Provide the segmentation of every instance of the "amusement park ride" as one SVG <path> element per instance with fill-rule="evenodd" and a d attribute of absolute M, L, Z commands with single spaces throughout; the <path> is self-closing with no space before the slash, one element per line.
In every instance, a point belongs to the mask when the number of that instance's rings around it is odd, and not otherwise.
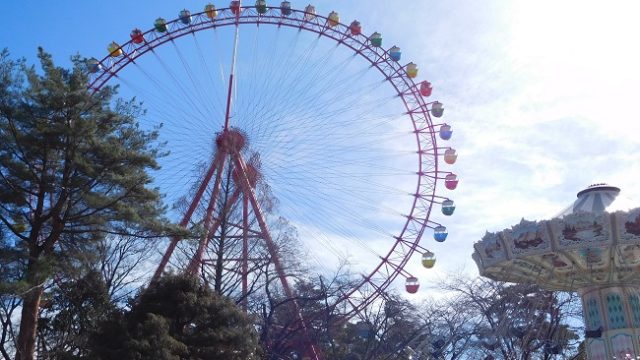
<path fill-rule="evenodd" d="M 537 221 L 527 221 L 523 219 L 521 223 L 497 233 L 487 233 L 480 242 L 476 243 L 473 257 L 482 275 L 495 280 L 522 283 L 533 283 L 550 290 L 577 292 L 581 296 L 586 330 L 585 336 L 587 353 L 590 360 L 618 359 L 636 359 L 640 351 L 640 207 L 627 211 L 615 211 L 617 197 L 621 189 L 603 184 L 595 184 L 579 192 L 573 206 L 559 216 L 549 220 Z"/>
<path fill-rule="evenodd" d="M 393 92 L 392 98 L 405 110 L 393 120 L 411 126 L 404 139 L 413 143 L 412 159 L 417 169 L 411 170 L 413 182 L 408 209 L 404 210 L 395 227 L 382 230 L 389 238 L 387 252 L 377 256 L 378 263 L 350 289 L 342 293 L 331 307 L 342 307 L 344 319 L 351 318 L 378 299 L 398 276 L 405 278 L 405 288 L 408 293 L 417 293 L 420 280 L 403 268 L 416 250 L 421 252 L 423 267 L 432 268 L 436 261 L 435 254 L 419 244 L 426 229 L 431 227 L 435 241 L 444 242 L 447 236 L 447 228 L 431 219 L 433 204 L 441 204 L 441 211 L 446 217 L 453 214 L 455 206 L 451 199 L 436 194 L 436 185 L 441 181 L 448 190 L 454 190 L 459 183 L 455 173 L 440 170 L 441 160 L 448 164 L 454 164 L 457 157 L 455 149 L 439 146 L 438 141 L 451 139 L 452 127 L 446 123 L 434 124 L 432 120 L 443 115 L 444 108 L 440 102 L 425 100 L 431 95 L 432 87 L 428 81 L 414 82 L 419 68 L 413 63 L 402 64 L 402 50 L 396 46 L 386 49 L 382 47 L 382 35 L 376 31 L 367 36 L 358 20 L 344 25 L 334 10 L 327 17 L 317 14 L 314 6 L 308 5 L 302 10 L 293 9 L 287 0 L 274 7 L 261 0 L 250 7 L 233 0 L 227 8 L 218 8 L 210 4 L 197 14 L 183 9 L 175 20 L 157 19 L 150 30 L 133 29 L 129 41 L 121 45 L 113 41 L 108 48 L 108 55 L 101 60 L 91 59 L 86 63 L 91 74 L 90 87 L 95 92 L 114 82 L 126 80 L 125 68 L 139 67 L 140 57 L 156 53 L 156 49 L 166 44 L 175 44 L 176 39 L 191 37 L 200 32 L 229 28 L 233 29 L 232 49 L 220 130 L 211 133 L 204 147 L 213 147 L 213 156 L 201 160 L 207 162 L 204 175 L 181 189 L 183 195 L 190 196 L 187 207 L 176 221 L 185 229 L 198 222 L 204 230 L 186 269 L 190 273 L 196 273 L 207 266 L 207 249 L 214 241 L 227 215 L 234 209 L 241 209 L 241 221 L 235 225 L 242 241 L 242 252 L 237 271 L 241 275 L 243 295 L 247 294 L 250 263 L 253 259 L 251 242 L 257 239 L 263 242 L 274 265 L 283 291 L 288 298 L 295 299 L 291 281 L 281 262 L 268 217 L 257 193 L 258 183 L 278 182 L 278 177 L 269 175 L 268 157 L 272 148 L 260 150 L 250 149 L 259 139 L 247 135 L 252 129 L 236 122 L 242 115 L 234 115 L 238 101 L 238 57 L 240 28 L 276 27 L 314 34 L 323 41 L 331 41 L 365 63 L 368 69 L 376 69 L 378 78 Z M 359 165 L 355 179 L 365 178 L 365 173 L 378 170 L 367 157 L 360 160 L 344 151 L 345 174 Z M 157 279 L 167 268 L 174 252 L 182 241 L 180 237 L 173 237 L 152 278 Z M 230 195 L 222 201 L 221 188 L 227 174 L 233 186 Z M 308 183 L 304 194 L 334 195 L 330 192 L 322 194 L 322 188 Z M 312 346 L 309 356 L 318 360 L 322 355 Z M 360 214 L 351 214 L 356 223 L 361 223 Z M 306 331 L 305 319 L 299 314 L 301 327 Z M 322 138 L 332 139 L 330 132 Z M 353 143 L 343 148 L 353 149 Z M 370 191 L 382 191 L 375 187 Z M 275 196 L 286 195 L 275 192 Z"/>

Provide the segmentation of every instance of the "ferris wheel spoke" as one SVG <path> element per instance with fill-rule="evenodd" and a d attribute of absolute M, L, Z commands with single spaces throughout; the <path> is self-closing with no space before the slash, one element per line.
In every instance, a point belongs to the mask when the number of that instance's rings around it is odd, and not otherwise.
<path fill-rule="evenodd" d="M 362 74 L 366 73 L 368 69 L 364 69 L 349 76 L 343 76 L 337 77 L 336 72 L 329 74 L 315 74 L 313 81 L 299 82 L 302 89 L 293 93 L 298 94 L 291 99 L 291 103 L 298 104 L 298 110 L 307 115 L 319 107 L 323 107 L 328 105 L 335 106 L 339 101 L 343 101 L 358 96 L 357 92 L 358 88 L 353 85 Z M 329 93 L 335 94 L 332 98 L 322 99 Z M 301 118 L 300 113 L 293 113 L 297 118 Z M 354 59 L 354 57 L 346 59 L 345 63 Z M 323 62 L 326 63 L 330 62 L 329 57 Z M 323 81 L 315 80 L 322 77 Z M 316 114 L 324 112 L 315 112 Z M 319 102 L 318 99 L 324 100 Z M 338 71 L 337 74 L 342 74 Z"/>
<path fill-rule="evenodd" d="M 370 173 L 374 169 L 379 169 L 376 173 L 382 175 L 387 175 L 391 174 L 402 175 L 415 174 L 399 167 L 398 164 L 393 164 L 385 162 L 391 158 L 377 158 L 368 154 L 368 151 L 354 151 L 351 155 L 355 156 L 362 155 L 363 160 L 353 159 L 349 159 L 328 161 L 324 164 L 310 162 L 305 154 L 301 154 L 295 157 L 287 158 L 288 164 L 285 159 L 278 159 L 277 162 L 268 162 L 272 167 L 270 171 L 277 172 L 286 179 L 292 176 L 303 176 L 306 174 L 316 176 L 325 176 L 332 175 L 345 178 L 352 176 L 358 177 L 362 174 Z M 336 156 L 348 150 L 346 149 L 340 149 L 329 151 L 323 151 L 321 147 L 315 148 L 295 149 L 308 155 L 314 151 L 326 156 Z M 291 170 L 287 169 L 287 164 L 292 165 L 309 165 L 309 170 Z M 409 153 L 405 158 L 414 155 Z"/>
<path fill-rule="evenodd" d="M 287 102 L 289 106 L 296 104 L 294 100 L 296 92 L 296 87 L 302 83 L 299 80 L 311 75 L 315 71 L 313 67 L 309 66 L 310 59 L 314 54 L 317 48 L 318 40 L 316 39 L 310 43 L 307 49 L 292 63 L 290 63 L 286 71 L 281 71 L 281 76 L 271 84 L 266 83 L 270 78 L 264 75 L 264 83 L 270 85 L 264 89 L 266 93 L 266 97 L 256 97 L 261 101 L 267 104 L 276 104 L 278 99 L 288 97 Z M 273 67 L 269 72 L 274 72 L 279 67 Z"/>
<path fill-rule="evenodd" d="M 302 68 L 304 71 L 309 80 L 305 82 L 297 81 L 293 78 L 289 85 L 282 88 L 290 89 L 293 94 L 292 101 L 294 103 L 299 103 L 303 94 L 313 94 L 312 89 L 319 84 L 321 78 L 323 80 L 323 75 L 328 76 L 327 70 L 328 64 L 338 48 L 336 46 L 329 50 L 321 59 L 320 63 L 310 67 L 309 64 L 304 63 Z M 334 71 L 331 75 L 335 74 Z"/>
<path fill-rule="evenodd" d="M 332 221 L 326 221 L 321 228 L 331 229 L 331 233 L 343 235 L 348 238 L 360 238 L 362 237 L 354 232 L 354 224 L 358 224 L 365 225 L 361 228 L 369 227 L 369 237 L 372 233 L 376 233 L 375 237 L 390 237 L 389 233 L 384 229 L 378 226 L 373 222 L 366 222 L 343 207 L 332 207 L 330 208 L 317 206 L 317 204 L 306 200 L 302 201 L 293 193 L 290 204 L 292 212 L 295 212 L 299 214 L 296 218 L 303 220 L 306 225 L 314 224 L 314 220 L 329 219 Z M 359 204 L 362 211 L 371 210 L 377 210 L 376 208 L 368 207 L 364 204 Z M 334 199 L 327 197 L 321 200 L 326 202 Z M 314 209 L 312 213 L 308 211 L 309 208 Z M 282 200 L 288 200 L 285 196 Z"/>
<path fill-rule="evenodd" d="M 356 105 L 355 101 L 344 105 L 337 109 L 337 100 L 341 95 L 336 93 L 335 97 L 336 101 L 334 103 L 332 98 L 328 102 L 332 108 L 326 109 L 321 109 L 310 106 L 305 109 L 301 109 L 299 114 L 292 114 L 292 116 L 296 118 L 296 122 L 300 129 L 308 128 L 310 130 L 319 126 L 329 129 L 335 128 L 337 131 L 346 125 L 353 125 L 358 122 L 352 122 L 348 124 L 343 122 L 335 121 L 335 118 L 345 114 L 350 110 L 353 111 L 354 105 Z M 364 110 L 359 113 L 360 118 L 364 117 L 368 111 Z M 345 95 L 343 101 L 350 97 Z M 362 104 L 363 109 L 364 107 L 369 104 Z M 357 121 L 359 118 L 354 117 L 353 119 Z M 339 135 L 340 131 L 335 132 Z M 377 105 L 382 104 L 379 101 Z"/>
<path fill-rule="evenodd" d="M 331 123 L 332 113 L 329 113 L 323 117 L 317 117 L 311 121 L 304 121 L 302 118 L 299 122 L 296 118 L 296 124 L 300 126 L 301 129 L 304 129 L 305 124 L 309 124 L 308 128 L 311 130 L 320 126 L 324 127 L 330 130 L 334 128 L 337 138 L 344 137 L 350 137 L 357 138 L 357 135 L 362 132 L 354 133 L 350 133 L 348 132 L 341 134 L 341 131 L 347 130 L 342 126 L 347 124 L 340 124 L 332 125 Z M 310 143 L 309 140 L 312 140 L 308 137 L 313 134 L 313 132 L 307 133 L 306 132 L 302 134 L 305 136 L 304 142 L 311 144 L 319 144 L 326 143 L 326 139 L 318 139 L 317 142 Z M 279 138 L 282 139 L 290 140 L 291 137 L 270 135 L 271 136 L 264 136 L 276 141 L 276 145 Z M 273 126 L 271 131 L 272 135 L 276 131 L 287 133 L 285 128 L 280 130 L 275 126 Z M 338 116 L 341 111 L 335 112 Z M 404 133 L 399 135 L 405 135 Z"/>
<path fill-rule="evenodd" d="M 255 74 L 263 78 L 264 85 L 268 85 L 268 91 L 266 86 L 263 90 L 266 94 L 265 96 L 256 96 L 247 99 L 247 104 L 243 107 L 253 106 L 254 109 L 267 109 L 278 103 L 275 99 L 279 98 L 283 98 L 283 90 L 288 88 L 288 81 L 293 81 L 295 74 L 299 74 L 298 72 L 301 62 L 297 60 L 294 64 L 287 67 L 287 74 L 285 74 L 272 84 L 267 82 L 270 78 L 270 74 Z M 249 113 L 245 116 L 245 120 L 250 123 L 252 127 L 258 127 L 258 129 L 264 129 L 265 125 L 271 125 L 255 113 Z M 306 51 L 307 55 L 311 55 L 316 43 L 315 41 Z M 287 104 L 293 104 L 293 102 L 287 100 Z M 286 79 L 293 79 L 291 80 L 284 80 Z M 252 101 L 254 104 L 250 105 Z"/>
<path fill-rule="evenodd" d="M 212 107 L 213 103 L 207 95 L 207 89 L 209 88 L 202 85 L 199 80 L 200 77 L 195 75 L 185 57 L 182 53 L 180 49 L 175 42 L 176 41 L 171 41 L 172 47 L 178 58 L 184 70 L 185 75 L 192 87 L 193 91 L 189 91 L 189 93 L 194 93 L 197 98 L 198 104 L 202 104 L 203 108 L 203 111 L 210 116 L 211 118 L 213 114 L 217 113 L 215 107 Z"/>
<path fill-rule="evenodd" d="M 292 114 L 292 116 L 296 116 L 297 120 L 297 125 L 302 128 L 303 126 L 304 128 L 305 124 L 305 120 L 304 122 L 303 119 L 299 119 L 299 116 L 297 116 L 294 114 Z M 332 114 L 328 114 L 327 117 L 334 115 Z M 312 124 L 310 123 L 313 123 L 310 121 L 306 123 Z M 276 128 L 272 126 L 271 128 L 273 129 Z"/>
<path fill-rule="evenodd" d="M 392 185 L 387 181 L 383 182 L 382 179 L 390 177 L 392 175 L 399 179 L 402 174 L 407 178 L 416 176 L 411 173 L 392 172 L 388 174 L 380 173 L 370 176 L 364 171 L 359 174 L 346 175 L 339 172 L 335 173 L 322 173 L 322 169 L 315 169 L 310 173 L 314 176 L 304 176 L 310 172 L 302 172 L 298 175 L 288 172 L 286 168 L 282 168 L 282 172 L 274 172 L 273 176 L 268 178 L 275 180 L 279 179 L 288 186 L 295 184 L 304 191 L 308 191 L 315 189 L 321 191 L 342 192 L 344 190 L 346 194 L 359 193 L 370 193 L 378 188 L 380 192 L 392 191 L 393 195 L 410 194 L 406 189 Z M 364 185 L 369 184 L 374 185 L 371 189 L 363 188 L 345 191 L 344 185 L 357 184 Z"/>
<path fill-rule="evenodd" d="M 308 89 L 305 89 L 308 94 L 307 99 L 318 99 L 324 97 L 328 94 L 335 94 L 330 98 L 322 102 L 334 106 L 338 104 L 358 97 L 358 79 L 370 70 L 366 68 L 346 77 L 342 72 L 328 72 L 316 74 L 314 79 L 308 83 Z M 317 102 L 311 102 L 311 107 L 304 106 L 307 114 L 317 109 L 321 105 Z M 346 68 L 349 63 L 353 62 L 356 58 L 352 56 L 337 65 L 340 68 Z M 299 93 L 297 100 L 302 104 L 302 93 Z M 329 62 L 328 58 L 325 64 Z M 320 79 L 326 79 L 321 82 Z"/>
<path fill-rule="evenodd" d="M 199 116 L 199 118 L 204 119 L 208 118 L 207 114 L 202 109 L 202 105 L 195 102 L 192 96 L 190 96 L 189 91 L 185 87 L 171 68 L 155 51 L 152 51 L 157 61 L 161 66 L 168 76 L 172 81 L 173 85 L 171 85 L 176 87 L 182 95 L 182 100 L 192 108 Z"/>
<path fill-rule="evenodd" d="M 265 91 L 265 85 L 272 74 L 268 71 L 275 66 L 273 56 L 265 58 L 259 56 L 261 53 L 260 49 L 261 37 L 261 32 L 259 27 L 254 36 L 252 50 L 252 60 L 250 63 L 250 68 L 248 72 L 248 76 L 239 78 L 239 83 L 238 88 L 245 88 L 249 91 L 245 99 L 249 102 L 253 102 L 257 99 L 264 97 Z M 280 29 L 278 29 L 275 36 L 276 36 L 274 43 L 276 48 L 272 50 L 276 53 L 278 52 L 277 46 L 280 44 L 278 40 L 280 33 Z M 252 121 L 251 126 L 255 125 L 257 121 Z"/>
<path fill-rule="evenodd" d="M 195 114 L 191 112 L 191 108 L 186 109 L 181 106 L 182 104 L 176 100 L 174 96 L 166 89 L 170 88 L 161 84 L 158 79 L 152 76 L 139 65 L 135 64 L 139 72 L 144 75 L 147 80 L 155 85 L 154 91 L 152 91 L 127 81 L 125 77 L 118 77 L 121 83 L 130 88 L 134 93 L 143 95 L 153 106 L 155 112 L 158 113 L 163 114 L 165 119 L 170 119 L 176 115 L 176 109 L 187 119 L 196 118 Z M 165 95 L 161 98 L 159 94 Z"/>
<path fill-rule="evenodd" d="M 374 132 L 364 131 L 356 133 L 341 133 L 341 128 L 342 124 L 335 126 L 326 126 L 328 130 L 335 129 L 336 135 L 331 138 L 330 144 L 327 143 L 327 138 L 317 134 L 313 136 L 313 126 L 301 133 L 299 140 L 297 137 L 288 135 L 286 131 L 273 132 L 269 137 L 271 139 L 270 143 L 280 146 L 292 145 L 292 140 L 298 140 L 293 143 L 299 151 L 295 156 L 299 158 L 304 156 L 305 151 L 316 151 L 325 149 L 329 146 L 335 147 L 345 142 L 350 143 L 358 139 L 358 135 L 363 134 L 370 134 L 373 139 L 380 136 L 380 132 Z M 387 133 L 384 138 L 377 138 L 380 143 L 391 141 L 396 137 L 401 136 L 406 136 L 406 133 Z M 263 153 L 270 155 L 276 153 L 279 148 L 264 146 L 261 144 L 255 144 L 264 149 Z M 372 128 L 387 124 L 396 119 L 391 119 L 381 122 L 375 125 L 371 125 Z M 362 147 L 359 151 L 364 152 L 366 148 Z M 318 123 L 315 127 L 321 126 Z M 377 141 L 371 141 L 374 143 Z"/>
<path fill-rule="evenodd" d="M 332 229 L 331 232 L 337 234 L 342 234 L 347 237 L 361 239 L 365 240 L 369 239 L 373 240 L 385 237 L 391 237 L 390 230 L 380 226 L 374 219 L 382 217 L 383 212 L 380 206 L 375 206 L 368 203 L 362 198 L 349 198 L 347 206 L 320 207 L 319 205 L 325 204 L 336 199 L 334 197 L 319 198 L 320 204 L 308 202 L 301 203 L 307 207 L 311 207 L 316 210 L 306 216 L 302 213 L 295 217 L 308 224 L 314 224 L 313 219 L 326 221 L 327 223 L 320 226 L 316 225 L 320 228 Z M 361 214 L 365 213 L 369 213 L 372 219 L 368 220 L 363 219 L 362 215 L 356 215 L 347 209 L 357 206 L 361 209 Z M 387 211 L 387 214 L 400 220 L 400 214 L 394 213 Z M 291 207 L 302 212 L 300 205 Z"/>
<path fill-rule="evenodd" d="M 207 88 L 214 93 L 209 92 L 208 98 L 210 102 L 214 102 L 216 103 L 211 105 L 216 109 L 219 109 L 213 113 L 222 113 L 223 104 L 221 99 L 222 99 L 216 91 L 217 87 L 215 85 L 216 82 L 211 71 L 211 66 L 207 60 L 207 57 L 205 56 L 197 36 L 194 32 L 191 38 L 193 39 L 198 56 L 200 67 L 205 75 L 206 73 L 206 79 L 208 84 Z"/>

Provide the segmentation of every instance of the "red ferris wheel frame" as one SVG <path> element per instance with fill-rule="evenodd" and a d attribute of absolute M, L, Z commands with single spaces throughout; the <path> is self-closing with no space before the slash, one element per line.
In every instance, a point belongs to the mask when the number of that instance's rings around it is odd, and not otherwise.
<path fill-rule="evenodd" d="M 166 22 L 167 31 L 161 32 L 151 29 L 142 34 L 144 41 L 137 43 L 131 40 L 118 48 L 123 53 L 117 57 L 110 53 L 99 62 L 98 70 L 91 75 L 89 89 L 96 93 L 124 68 L 146 53 L 165 43 L 195 32 L 226 26 L 253 25 L 268 25 L 283 26 L 308 31 L 333 40 L 350 49 L 370 63 L 371 67 L 376 68 L 393 87 L 403 102 L 412 124 L 417 144 L 418 169 L 416 173 L 418 179 L 412 205 L 402 229 L 395 238 L 395 242 L 387 254 L 380 258 L 380 262 L 370 274 L 364 275 L 361 281 L 338 299 L 335 304 L 348 304 L 344 314 L 346 318 L 352 317 L 380 297 L 397 276 L 413 278 L 404 268 L 414 251 L 424 248 L 418 244 L 426 228 L 434 228 L 440 224 L 429 220 L 433 203 L 441 203 L 442 197 L 436 195 L 436 181 L 443 178 L 438 170 L 438 160 L 442 149 L 437 146 L 435 126 L 442 124 L 433 124 L 430 114 L 432 102 L 425 101 L 418 86 L 408 74 L 406 66 L 392 59 L 390 52 L 381 47 L 373 46 L 369 38 L 361 34 L 354 35 L 348 25 L 340 23 L 330 25 L 330 18 L 319 15 L 310 16 L 305 10 L 288 9 L 286 16 L 280 7 L 269 7 L 266 13 L 259 13 L 255 6 L 242 6 L 237 13 L 230 8 L 218 8 L 216 18 L 209 18 L 206 11 L 190 14 L 190 20 L 187 25 L 179 18 Z M 180 225 L 186 226 L 195 207 L 193 203 Z M 166 255 L 154 277 L 162 273 L 168 261 Z M 213 173 L 215 159 L 208 172 Z M 205 184 L 197 192 L 202 196 Z"/>

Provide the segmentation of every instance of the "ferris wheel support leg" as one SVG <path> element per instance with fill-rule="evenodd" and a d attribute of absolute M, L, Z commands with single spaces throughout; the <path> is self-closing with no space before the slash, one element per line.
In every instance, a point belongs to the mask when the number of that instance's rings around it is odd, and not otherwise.
<path fill-rule="evenodd" d="M 209 237 L 212 232 L 208 229 L 210 229 L 214 211 L 220 191 L 220 186 L 222 179 L 222 170 L 224 169 L 225 157 L 224 155 L 217 168 L 216 177 L 214 184 L 213 193 L 210 199 L 207 209 L 205 217 L 204 226 L 204 232 L 200 240 L 198 250 L 194 258 L 199 256 L 201 257 L 203 251 L 201 252 L 206 246 L 208 242 Z"/>
<path fill-rule="evenodd" d="M 232 154 L 232 158 L 239 173 L 238 179 L 245 197 L 247 197 L 250 203 L 268 249 L 270 255 L 275 267 L 286 296 L 291 299 L 303 329 L 304 334 L 311 348 L 315 360 L 322 360 L 320 353 L 316 348 L 311 338 L 305 321 L 301 313 L 299 305 L 290 287 L 283 268 L 278 256 L 278 252 L 272 238 L 258 201 L 247 176 L 247 167 L 240 154 L 236 152 Z"/>
<path fill-rule="evenodd" d="M 243 309 L 246 313 L 248 309 L 248 229 L 249 225 L 248 218 L 248 207 L 249 205 L 247 196 L 243 196 L 243 232 L 242 237 L 243 235 L 242 260 L 242 295 L 243 293 L 242 305 Z"/>
<path fill-rule="evenodd" d="M 208 245 L 209 241 L 215 234 L 217 230 L 225 219 L 232 207 L 237 201 L 240 194 L 240 190 L 236 190 L 221 212 L 216 220 L 213 225 L 208 229 L 204 229 L 207 234 L 204 238 L 200 243 L 198 248 L 196 252 L 192 258 L 186 270 L 188 274 L 194 274 L 198 271 L 199 266 L 202 262 L 203 255 L 205 250 Z"/>
<path fill-rule="evenodd" d="M 212 177 L 215 170 L 219 168 L 219 164 L 224 161 L 223 153 L 217 153 L 209 168 L 190 205 L 179 224 L 180 227 L 185 228 L 202 197 Z M 156 282 L 160 277 L 164 271 L 178 243 L 181 238 L 177 236 L 173 236 L 171 242 L 161 260 L 160 263 L 153 276 L 150 282 Z"/>

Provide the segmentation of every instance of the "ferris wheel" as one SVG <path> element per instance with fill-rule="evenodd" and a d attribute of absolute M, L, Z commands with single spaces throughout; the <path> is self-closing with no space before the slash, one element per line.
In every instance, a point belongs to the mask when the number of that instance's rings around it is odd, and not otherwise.
<path fill-rule="evenodd" d="M 188 241 L 177 237 L 170 240 L 154 276 L 159 277 L 171 264 L 177 248 L 190 255 L 187 270 L 195 273 L 216 263 L 236 274 L 246 295 L 251 262 L 266 258 L 274 263 L 284 294 L 293 298 L 292 279 L 281 261 L 279 239 L 285 237 L 277 224 L 282 219 L 296 232 L 302 248 L 299 253 L 310 273 L 327 274 L 346 261 L 359 276 L 353 286 L 336 297 L 334 306 L 341 306 L 347 319 L 378 299 L 397 277 L 404 278 L 407 293 L 417 293 L 420 281 L 404 267 L 416 251 L 422 254 L 422 264 L 429 269 L 435 265 L 435 255 L 420 243 L 426 230 L 435 241 L 445 241 L 448 229 L 433 219 L 454 214 L 455 205 L 448 195 L 458 184 L 457 175 L 440 167 L 456 162 L 456 151 L 439 143 L 451 139 L 451 125 L 434 121 L 444 115 L 442 103 L 428 100 L 433 88 L 428 81 L 418 81 L 418 65 L 404 61 L 400 47 L 384 48 L 382 33 L 366 31 L 358 21 L 343 23 L 337 11 L 321 16 L 311 4 L 298 11 L 287 0 L 273 6 L 261 0 L 248 7 L 235 0 L 227 7 L 206 6 L 202 12 L 180 11 L 174 21 L 159 17 L 147 31 L 133 29 L 127 42 L 112 42 L 104 59 L 89 59 L 90 88 L 97 92 L 107 85 L 120 85 L 123 95 L 135 95 L 148 111 L 140 117 L 141 126 L 158 130 L 168 155 L 159 158 L 161 168 L 154 173 L 154 183 L 165 197 L 171 217 L 184 228 L 200 228 L 200 238 Z M 223 257 L 210 249 L 224 230 L 227 241 L 238 241 L 237 253 Z M 446 189 L 436 193 L 442 183 Z M 440 214 L 431 213 L 435 206 Z"/>

